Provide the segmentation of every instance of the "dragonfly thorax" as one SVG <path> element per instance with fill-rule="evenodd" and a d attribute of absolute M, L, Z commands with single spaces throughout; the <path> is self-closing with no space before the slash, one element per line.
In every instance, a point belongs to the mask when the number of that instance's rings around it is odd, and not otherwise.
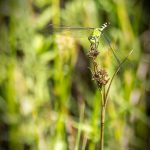
<path fill-rule="evenodd" d="M 91 44 L 98 44 L 99 42 L 99 41 L 101 34 L 100 28 L 95 28 L 93 31 L 93 32 L 88 38 Z"/>
<path fill-rule="evenodd" d="M 97 47 L 98 47 L 100 38 L 103 30 L 108 26 L 108 23 L 104 23 L 100 28 L 96 28 L 92 31 L 94 32 L 88 37 L 90 38 L 88 38 L 91 44 L 95 44 L 96 46 Z"/>

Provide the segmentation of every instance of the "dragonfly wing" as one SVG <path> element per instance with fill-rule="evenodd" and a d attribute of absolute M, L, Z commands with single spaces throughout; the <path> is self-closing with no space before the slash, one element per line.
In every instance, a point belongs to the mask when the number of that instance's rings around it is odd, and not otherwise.
<path fill-rule="evenodd" d="M 60 26 L 52 24 L 50 24 L 49 23 L 48 28 L 52 28 L 52 29 L 61 31 L 62 30 L 92 30 L 95 28 L 93 27 L 82 27 L 70 26 L 66 26 L 62 25 Z"/>
<path fill-rule="evenodd" d="M 78 38 L 84 37 L 85 38 L 89 36 L 92 32 L 94 28 L 90 27 L 75 27 L 63 26 L 59 26 L 51 24 L 49 24 L 44 31 L 46 35 L 47 34 L 52 34 L 54 33 L 65 36 L 77 37 Z"/>
<path fill-rule="evenodd" d="M 116 53 L 115 54 L 115 50 L 112 48 L 111 43 L 108 37 L 103 33 L 102 34 L 102 35 L 104 39 L 108 45 L 114 56 L 118 64 L 120 65 L 120 61 L 121 62 Z"/>

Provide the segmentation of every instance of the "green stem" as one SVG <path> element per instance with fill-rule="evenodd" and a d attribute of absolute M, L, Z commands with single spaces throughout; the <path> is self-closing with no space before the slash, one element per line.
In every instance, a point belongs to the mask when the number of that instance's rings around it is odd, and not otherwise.
<path fill-rule="evenodd" d="M 102 101 L 101 116 L 101 132 L 100 139 L 101 137 L 100 146 L 100 150 L 104 150 L 104 129 L 105 115 L 105 111 L 108 99 L 108 95 L 110 90 L 110 88 L 114 79 L 114 78 L 119 71 L 121 67 L 126 61 L 128 58 L 130 54 L 131 56 L 131 54 L 133 50 L 132 49 L 129 53 L 123 60 L 119 65 L 114 73 L 108 86 L 108 88 L 105 92 L 105 87 L 104 85 L 103 89 L 101 93 L 102 97 Z"/>
<path fill-rule="evenodd" d="M 100 146 L 100 150 L 104 150 L 104 129 L 105 115 L 105 108 L 106 107 L 102 106 L 101 113 L 101 130 L 100 139 L 101 137 Z"/>
<path fill-rule="evenodd" d="M 100 117 L 101 122 L 101 126 L 100 139 L 100 150 L 103 150 L 104 148 L 104 129 L 105 115 L 105 86 L 104 86 L 101 93 L 102 100 L 100 101 L 102 101 L 101 110 L 101 119 Z"/>
<path fill-rule="evenodd" d="M 123 60 L 117 68 L 112 77 L 108 86 L 108 88 L 105 95 L 105 107 L 106 107 L 108 99 L 108 95 L 110 90 L 110 88 L 114 79 L 114 78 L 119 71 L 121 67 L 126 61 L 133 51 L 132 49 L 129 53 Z"/>

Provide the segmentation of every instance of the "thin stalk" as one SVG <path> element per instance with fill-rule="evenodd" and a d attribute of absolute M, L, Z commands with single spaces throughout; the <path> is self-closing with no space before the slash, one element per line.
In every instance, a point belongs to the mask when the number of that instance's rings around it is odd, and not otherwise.
<path fill-rule="evenodd" d="M 101 137 L 100 146 L 100 150 L 104 150 L 104 130 L 105 116 L 105 111 L 108 99 L 108 95 L 110 90 L 110 88 L 114 79 L 114 78 L 119 71 L 121 67 L 125 62 L 126 61 L 133 51 L 132 49 L 129 53 L 123 60 L 119 65 L 114 73 L 108 86 L 108 88 L 105 92 L 105 86 L 104 86 L 102 91 L 101 93 L 102 97 L 102 101 L 101 114 L 101 132 L 100 139 Z"/>
<path fill-rule="evenodd" d="M 106 96 L 105 85 L 103 88 L 103 95 L 104 105 L 106 102 Z"/>
<path fill-rule="evenodd" d="M 105 88 L 104 86 L 101 94 L 102 98 L 101 114 L 101 119 L 100 117 L 101 123 L 101 127 L 100 140 L 101 138 L 100 143 L 100 150 L 103 150 L 104 148 L 104 129 L 105 115 Z"/>
<path fill-rule="evenodd" d="M 101 130 L 100 139 L 101 137 L 100 146 L 100 150 L 104 150 L 104 129 L 105 115 L 105 108 L 106 107 L 102 106 L 101 113 Z"/>
<path fill-rule="evenodd" d="M 101 69 L 100 71 L 97 63 L 96 60 L 97 54 L 96 56 L 92 53 L 90 53 L 88 54 L 90 58 L 94 58 L 92 59 L 93 65 L 92 80 L 95 80 L 98 84 L 99 89 L 100 87 L 101 95 L 101 114 L 100 118 L 101 124 L 100 143 L 100 150 L 104 150 L 104 129 L 105 115 L 105 111 L 108 99 L 108 95 L 110 90 L 110 88 L 114 79 L 114 78 L 119 71 L 121 67 L 125 62 L 128 58 L 130 54 L 131 54 L 133 50 L 131 50 L 127 56 L 120 62 L 119 58 L 117 56 L 113 50 L 111 46 L 112 45 L 109 45 L 118 63 L 119 64 L 112 77 L 109 83 L 108 87 L 105 92 L 105 85 L 108 83 L 106 82 L 110 79 L 107 79 L 107 72 L 103 72 Z M 91 44 L 90 48 L 90 52 L 94 50 L 96 51 L 97 49 L 96 44 Z M 108 39 L 107 40 L 109 43 Z"/>
<path fill-rule="evenodd" d="M 108 86 L 108 88 L 106 92 L 105 101 L 105 105 L 104 103 L 105 107 L 106 107 L 108 99 L 108 95 L 110 90 L 110 88 L 114 79 L 114 78 L 119 71 L 121 67 L 126 61 L 133 51 L 132 49 L 129 53 L 123 60 L 117 68 L 112 77 L 110 82 Z"/>
<path fill-rule="evenodd" d="M 105 104 L 104 99 L 103 88 L 105 87 L 102 87 L 101 92 L 101 107 L 104 106 L 104 102 Z"/>

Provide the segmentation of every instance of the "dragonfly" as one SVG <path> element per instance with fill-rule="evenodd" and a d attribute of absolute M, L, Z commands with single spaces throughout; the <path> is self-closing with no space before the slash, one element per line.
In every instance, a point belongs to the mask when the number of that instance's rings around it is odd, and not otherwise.
<path fill-rule="evenodd" d="M 107 28 L 110 23 L 106 23 L 108 22 L 105 23 L 101 25 L 103 26 L 95 28 L 93 27 L 78 27 L 62 26 L 58 26 L 51 24 L 48 25 L 49 28 L 53 31 L 58 31 L 69 30 L 67 31 L 76 30 L 90 30 L 92 31 L 90 35 L 89 34 L 88 39 L 91 45 L 94 45 L 96 49 L 98 48 L 100 41 L 102 35 L 108 44 L 111 50 L 112 51 L 115 58 L 118 64 L 120 64 L 120 60 L 119 59 L 115 53 L 114 49 L 111 47 L 110 42 L 106 35 L 105 35 L 103 31 Z"/>

